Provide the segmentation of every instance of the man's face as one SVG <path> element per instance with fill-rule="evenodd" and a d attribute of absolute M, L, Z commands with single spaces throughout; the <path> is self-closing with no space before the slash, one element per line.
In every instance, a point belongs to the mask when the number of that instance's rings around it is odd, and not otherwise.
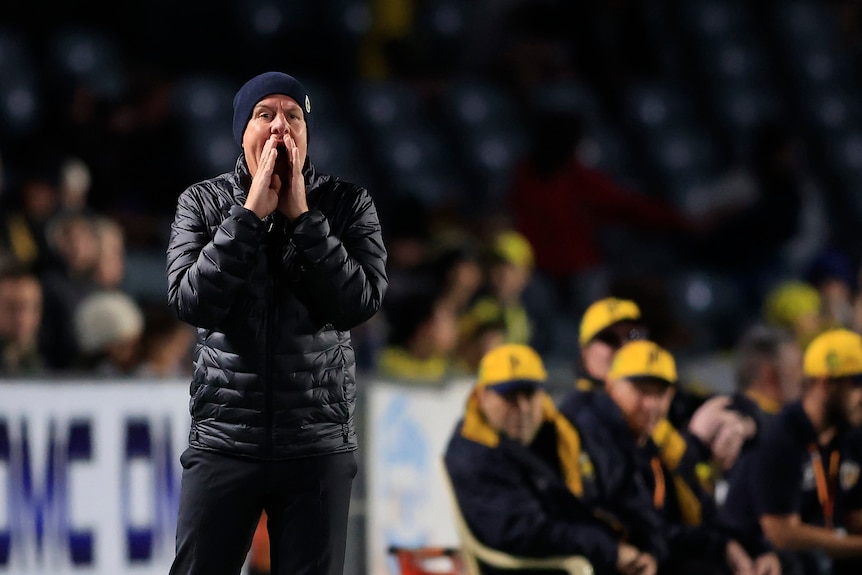
<path fill-rule="evenodd" d="M 851 378 L 839 378 L 826 383 L 828 391 L 826 409 L 826 421 L 832 424 L 856 426 L 862 425 L 862 380 Z"/>
<path fill-rule="evenodd" d="M 41 286 L 35 278 L 27 277 L 11 278 L 0 282 L 0 339 L 27 344 L 35 343 L 42 316 L 42 293 Z"/>
<path fill-rule="evenodd" d="M 782 396 L 782 400 L 785 404 L 799 399 L 802 395 L 804 378 L 803 367 L 803 353 L 796 341 L 784 343 L 781 347 L 779 354 L 777 370 Z"/>
<path fill-rule="evenodd" d="M 292 138 L 299 150 L 300 167 L 304 165 L 307 154 L 307 128 L 302 107 L 288 95 L 274 94 L 264 98 L 255 105 L 243 136 L 243 148 L 251 175 L 255 175 L 259 166 L 261 154 L 265 144 L 270 137 L 275 135 L 278 142 L 278 158 L 274 172 L 281 177 L 283 184 L 290 171 L 290 160 L 286 143 Z"/>
<path fill-rule="evenodd" d="M 623 321 L 608 327 L 597 333 L 584 347 L 582 351 L 583 366 L 589 376 L 599 379 L 604 379 L 609 372 L 615 354 L 626 342 L 647 338 L 647 332 L 643 325 L 630 321 Z"/>
<path fill-rule="evenodd" d="M 505 394 L 500 394 L 489 388 L 478 389 L 479 406 L 489 425 L 497 432 L 524 445 L 529 445 L 535 439 L 542 422 L 542 407 L 545 395 L 544 391 L 534 388 L 525 388 Z"/>
<path fill-rule="evenodd" d="M 624 378 L 609 381 L 607 387 L 608 394 L 621 410 L 630 428 L 635 435 L 640 438 L 649 436 L 658 422 L 666 415 L 673 392 L 671 386 L 657 380 L 646 380 L 638 381 Z"/>

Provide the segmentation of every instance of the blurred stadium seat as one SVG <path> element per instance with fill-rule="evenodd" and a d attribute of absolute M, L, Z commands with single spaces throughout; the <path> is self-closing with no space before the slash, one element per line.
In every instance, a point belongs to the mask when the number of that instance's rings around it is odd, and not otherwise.
<path fill-rule="evenodd" d="M 356 88 L 356 93 L 353 102 L 355 114 L 359 122 L 360 129 L 383 130 L 392 129 L 396 127 L 406 127 L 426 121 L 424 104 L 419 94 L 409 86 L 403 83 L 390 80 L 363 80 Z"/>
<path fill-rule="evenodd" d="M 82 86 L 101 98 L 116 99 L 122 96 L 126 88 L 126 81 L 121 50 L 113 37 L 98 30 L 80 27 L 69 27 L 56 32 L 50 39 L 50 59 L 51 67 L 49 74 L 55 79 L 65 83 L 71 88 L 76 85 Z"/>
<path fill-rule="evenodd" d="M 178 120 L 193 130 L 200 126 L 208 125 L 214 123 L 221 123 L 227 126 L 231 126 L 233 96 L 240 85 L 235 85 L 226 77 L 220 75 L 200 73 L 183 77 L 175 84 L 172 95 L 172 104 L 173 112 Z"/>

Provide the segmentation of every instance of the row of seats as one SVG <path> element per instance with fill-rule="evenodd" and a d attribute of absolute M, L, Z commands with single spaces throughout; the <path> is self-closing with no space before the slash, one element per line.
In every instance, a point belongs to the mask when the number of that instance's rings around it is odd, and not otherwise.
<path fill-rule="evenodd" d="M 690 190 L 721 171 L 746 149 L 751 128 L 763 120 L 799 117 L 823 169 L 850 191 L 860 179 L 853 149 L 862 132 L 857 87 L 847 58 L 836 43 L 837 27 L 834 13 L 820 3 L 809 0 L 770 3 L 769 9 L 771 29 L 767 39 L 757 34 L 756 10 L 741 0 L 697 0 L 679 4 L 674 21 L 679 31 L 678 51 L 689 54 L 688 76 L 639 78 L 624 85 L 620 109 L 608 110 L 599 102 L 592 86 L 573 80 L 539 87 L 533 103 L 563 102 L 582 111 L 589 120 L 583 159 L 685 206 Z M 322 165 L 389 189 L 390 195 L 417 195 L 429 204 L 449 201 L 474 203 L 477 195 L 492 204 L 504 193 L 510 168 L 525 146 L 524 116 L 508 88 L 481 77 L 456 80 L 432 102 L 402 81 L 360 81 L 356 87 L 335 86 L 325 78 L 309 78 L 320 119 L 311 150 Z M 38 77 L 32 51 L 22 35 L 10 29 L 0 30 L 0 126 L 7 141 L 33 128 L 39 120 L 47 78 L 80 80 L 102 97 L 116 97 L 125 85 L 115 40 L 103 32 L 71 27 L 54 35 L 50 49 L 50 73 Z M 230 137 L 230 106 L 236 79 L 211 73 L 190 74 L 179 81 L 175 89 L 176 115 L 187 124 L 189 156 L 203 175 L 230 165 L 235 148 Z M 371 5 L 365 0 L 339 0 L 322 9 L 309 2 L 287 3 L 258 0 L 241 11 L 237 25 L 262 39 L 322 18 L 357 41 L 371 27 Z M 455 3 L 436 0 L 423 5 L 419 24 L 423 32 L 440 44 L 456 47 L 466 34 L 467 13 Z M 792 98 L 781 97 L 786 88 L 792 89 Z"/>

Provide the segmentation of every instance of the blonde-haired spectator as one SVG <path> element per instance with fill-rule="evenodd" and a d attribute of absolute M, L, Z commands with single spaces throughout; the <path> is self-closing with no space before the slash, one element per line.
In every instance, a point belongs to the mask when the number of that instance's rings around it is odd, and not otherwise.
<path fill-rule="evenodd" d="M 77 307 L 74 316 L 74 328 L 80 353 L 79 365 L 81 369 L 107 375 L 126 374 L 132 372 L 137 366 L 139 355 L 139 346 L 144 324 L 143 313 L 138 303 L 131 297 L 119 291 L 96 291 L 84 298 Z"/>

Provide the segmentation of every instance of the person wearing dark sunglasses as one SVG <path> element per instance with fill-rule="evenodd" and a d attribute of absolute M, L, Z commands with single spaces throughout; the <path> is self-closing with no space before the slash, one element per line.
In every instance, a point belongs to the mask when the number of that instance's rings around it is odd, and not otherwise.
<path fill-rule="evenodd" d="M 702 481 L 708 488 L 716 482 L 716 477 L 705 477 L 705 472 L 711 470 L 713 461 L 734 462 L 746 438 L 755 432 L 755 427 L 748 417 L 737 411 L 728 408 L 732 399 L 728 396 L 715 395 L 707 399 L 696 402 L 697 408 L 688 410 L 684 417 L 675 418 L 669 415 L 663 418 L 653 428 L 652 437 L 666 466 L 671 470 Z M 649 331 L 642 318 L 640 307 L 632 300 L 613 297 L 607 297 L 591 303 L 582 316 L 579 335 L 580 355 L 575 386 L 562 399 L 562 403 L 572 414 L 592 404 L 596 394 L 605 393 L 605 380 L 618 351 L 626 343 L 648 339 Z M 678 388 L 673 401 L 695 402 L 684 398 L 693 394 Z"/>

